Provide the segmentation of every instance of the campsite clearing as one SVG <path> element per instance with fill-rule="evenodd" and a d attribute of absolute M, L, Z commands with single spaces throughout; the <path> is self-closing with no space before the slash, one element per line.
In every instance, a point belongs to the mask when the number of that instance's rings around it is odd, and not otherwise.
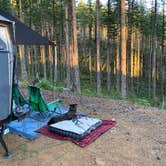
<path fill-rule="evenodd" d="M 37 139 L 32 142 L 18 136 L 10 134 L 4 137 L 10 149 L 14 155 L 11 159 L 6 159 L 2 158 L 3 149 L 0 147 L 0 166 L 30 166 L 49 166 L 91 166 L 95 165 L 100 166 L 166 166 L 166 134 L 165 130 L 166 120 L 166 110 L 160 110 L 156 108 L 149 108 L 142 106 L 128 103 L 124 101 L 81 96 L 82 97 L 75 96 L 71 94 L 62 93 L 56 95 L 64 99 L 64 107 L 71 103 L 78 103 L 78 110 L 86 112 L 90 116 L 106 119 L 116 118 L 117 122 L 117 125 L 101 136 L 93 143 L 85 148 L 81 148 L 73 143 L 66 141 L 61 141 L 49 138 L 42 135 Z M 45 91 L 49 100 L 52 101 L 52 93 Z"/>

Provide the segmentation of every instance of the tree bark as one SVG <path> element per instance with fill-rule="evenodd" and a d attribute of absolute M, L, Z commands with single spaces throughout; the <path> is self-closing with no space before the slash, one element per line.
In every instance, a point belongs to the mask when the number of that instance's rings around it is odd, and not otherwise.
<path fill-rule="evenodd" d="M 156 99 L 156 58 L 157 42 L 157 31 L 156 33 L 157 27 L 157 0 L 155 0 L 154 12 L 153 23 L 153 36 L 152 51 L 152 94 L 153 100 L 155 103 Z"/>
<path fill-rule="evenodd" d="M 128 41 L 127 39 L 128 43 L 127 48 L 126 54 L 127 52 L 127 86 L 129 90 L 130 88 L 133 92 L 133 81 L 134 76 L 132 72 L 133 71 L 132 69 L 133 65 L 132 67 L 133 61 L 133 56 L 134 44 L 134 40 L 133 36 L 134 34 L 133 29 L 134 31 L 133 22 L 133 16 L 134 12 L 133 14 L 134 10 L 133 12 L 134 2 L 136 0 L 128 0 Z"/>
<path fill-rule="evenodd" d="M 88 1 L 89 5 L 89 45 L 88 50 L 89 64 L 89 76 L 90 84 L 92 87 L 92 24 L 93 20 L 92 13 L 92 6 L 91 2 L 92 4 L 91 0 Z"/>
<path fill-rule="evenodd" d="M 131 90 L 134 91 L 134 87 L 133 89 L 134 85 L 134 43 L 135 35 L 132 29 L 131 36 L 130 51 L 130 61 L 131 65 L 130 63 L 131 69 L 130 70 L 131 74 L 130 72 L 131 80 Z"/>
<path fill-rule="evenodd" d="M 148 66 L 148 93 L 150 99 L 151 97 L 151 89 L 152 75 L 152 46 L 151 42 L 152 44 L 151 37 L 149 37 L 149 47 L 150 45 L 149 50 L 150 52 L 148 58 L 150 59 L 147 60 L 149 65 Z"/>
<path fill-rule="evenodd" d="M 54 50 L 54 82 L 56 83 L 58 79 L 58 72 L 57 69 L 58 71 L 57 66 L 57 58 L 58 60 L 57 53 L 57 49 L 55 45 Z"/>
<path fill-rule="evenodd" d="M 83 50 L 84 64 L 86 68 L 87 66 L 87 60 L 86 47 L 86 27 L 87 26 L 83 25 Z"/>
<path fill-rule="evenodd" d="M 120 92 L 120 44 L 119 40 L 120 36 L 119 38 L 120 35 L 118 34 L 116 38 L 116 89 L 119 94 Z"/>
<path fill-rule="evenodd" d="M 79 94 L 81 93 L 80 82 L 79 69 L 78 54 L 78 50 L 77 35 L 77 28 L 76 13 L 76 7 L 75 0 L 72 0 L 72 31 L 73 35 L 72 33 L 73 39 L 73 61 L 74 77 L 74 83 L 76 87 L 76 89 Z"/>
<path fill-rule="evenodd" d="M 29 76 L 33 75 L 33 71 L 31 71 L 32 67 L 31 53 L 31 47 L 29 46 L 26 47 L 26 52 L 28 59 L 27 59 L 28 73 Z"/>
<path fill-rule="evenodd" d="M 164 58 L 165 52 L 164 48 L 165 34 L 166 36 L 165 31 L 166 33 L 165 28 L 165 22 L 166 24 L 165 17 L 165 3 L 163 0 L 163 18 L 162 33 L 162 49 L 161 64 L 161 87 L 162 103 L 162 104 L 163 109 L 166 105 L 166 88 L 164 91 L 164 85 L 166 85 L 166 80 L 165 76 L 166 72 L 165 74 L 166 66 L 166 58 Z"/>
<path fill-rule="evenodd" d="M 50 79 L 53 80 L 53 54 L 54 50 L 53 52 L 53 46 L 48 46 L 49 60 L 49 67 Z"/>
<path fill-rule="evenodd" d="M 100 61 L 100 0 L 96 0 L 96 63 L 97 79 L 97 94 L 100 94 L 101 92 L 101 76 Z"/>
<path fill-rule="evenodd" d="M 46 80 L 47 79 L 46 66 L 46 55 L 45 46 L 40 46 L 41 60 L 41 62 L 43 66 L 43 71 L 44 79 Z"/>
<path fill-rule="evenodd" d="M 121 89 L 120 86 L 121 86 L 120 81 L 121 78 L 120 77 L 121 68 L 120 67 L 121 62 L 120 49 L 120 3 L 117 3 L 117 33 L 115 41 L 116 43 L 116 90 L 119 94 L 121 90 L 119 89 Z"/>
<path fill-rule="evenodd" d="M 125 19 L 125 0 L 121 0 L 121 93 L 122 97 L 124 97 L 125 98 L 127 94 L 126 87 L 126 73 L 127 75 L 126 66 L 126 34 Z"/>
<path fill-rule="evenodd" d="M 22 80 L 26 81 L 27 79 L 27 75 L 26 64 L 25 60 L 26 62 L 25 57 L 25 50 L 24 45 L 20 45 L 19 48 L 19 52 L 21 64 L 21 76 Z M 19 6 L 18 16 L 21 22 L 24 22 L 24 19 L 22 11 L 22 2 L 23 1 L 19 0 L 19 2 L 18 6 L 19 4 L 18 8 Z"/>
<path fill-rule="evenodd" d="M 111 57 L 110 53 L 110 48 L 111 50 L 110 46 L 111 48 L 110 39 L 110 27 L 111 29 L 110 24 L 109 22 L 107 25 L 107 91 L 110 92 L 111 88 L 111 69 L 110 64 L 111 66 L 110 61 L 110 55 Z M 107 13 L 109 19 L 110 16 L 110 0 L 108 0 L 108 8 L 107 11 L 108 9 Z"/>
<path fill-rule="evenodd" d="M 66 22 L 65 20 L 66 30 L 65 36 L 66 38 L 66 66 L 67 66 L 66 68 L 67 72 L 66 70 L 67 78 L 67 88 L 70 88 L 71 84 L 70 71 L 70 51 L 69 36 L 69 14 L 68 16 L 69 12 L 68 14 L 69 7 L 68 0 L 66 0 L 65 3 L 65 18 Z"/>

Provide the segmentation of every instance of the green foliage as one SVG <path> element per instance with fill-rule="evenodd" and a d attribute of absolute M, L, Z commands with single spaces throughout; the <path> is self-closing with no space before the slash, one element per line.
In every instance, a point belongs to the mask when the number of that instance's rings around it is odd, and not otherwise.
<path fill-rule="evenodd" d="M 82 88 L 82 94 L 86 96 L 97 96 L 96 90 L 95 90 L 92 88 Z"/>
<path fill-rule="evenodd" d="M 77 7 L 77 19 L 79 23 L 83 26 L 83 25 L 87 25 L 88 23 L 88 6 L 82 1 L 81 0 Z"/>
<path fill-rule="evenodd" d="M 19 86 L 23 89 L 27 88 L 29 84 L 29 82 L 27 81 L 19 81 Z"/>
<path fill-rule="evenodd" d="M 46 80 L 42 79 L 43 80 L 40 80 L 39 84 L 38 82 L 36 86 L 43 89 L 48 90 L 54 91 L 52 90 L 60 92 L 62 91 L 63 84 L 62 83 L 58 83 L 56 84 L 51 81 Z"/>
<path fill-rule="evenodd" d="M 56 89 L 54 85 L 52 84 L 54 83 L 52 83 L 47 80 L 43 80 L 45 79 L 41 80 L 39 83 L 38 82 L 36 86 L 40 88 L 42 88 L 46 90 L 55 90 Z"/>
<path fill-rule="evenodd" d="M 121 95 L 114 90 L 113 89 L 109 95 L 106 90 L 103 90 L 101 94 L 99 95 L 97 95 L 96 90 L 97 89 L 91 88 L 82 88 L 82 95 L 94 97 L 94 96 L 97 97 L 111 99 L 118 100 L 122 100 L 122 99 Z M 128 95 L 127 99 L 126 100 L 133 103 L 140 104 L 146 106 L 155 106 L 151 103 L 150 99 L 146 98 L 139 98 L 138 96 L 131 94 L 133 95 Z"/>
<path fill-rule="evenodd" d="M 82 95 L 93 97 L 105 98 L 110 99 L 118 100 L 122 100 L 120 93 L 119 93 L 114 89 L 113 88 L 109 94 L 106 89 L 104 89 L 103 87 L 102 92 L 99 96 L 97 93 L 95 88 L 94 87 L 89 87 L 89 83 L 85 81 L 83 81 L 82 84 L 83 86 L 81 87 L 82 93 Z M 132 103 L 139 104 L 149 107 L 150 106 L 157 106 L 157 107 L 162 109 L 166 109 L 166 105 L 162 105 L 161 100 L 162 100 L 161 98 L 157 98 L 155 103 L 152 103 L 150 99 L 151 98 L 145 97 L 141 94 L 142 95 L 139 95 L 133 92 L 130 92 L 126 100 Z M 64 88 L 64 84 L 63 82 L 59 82 L 55 84 L 53 82 L 46 80 L 42 79 L 44 80 L 40 80 L 40 81 L 36 86 L 43 89 L 53 91 L 53 90 L 58 92 L 62 92 L 63 86 Z M 29 83 L 29 82 L 25 81 L 27 82 L 20 81 L 19 83 L 20 87 L 24 89 L 28 87 Z M 83 78 L 86 79 L 87 79 L 86 74 L 85 75 L 83 74 L 84 75 Z"/>
<path fill-rule="evenodd" d="M 137 96 L 131 95 L 133 96 L 129 96 L 127 100 L 133 103 L 141 104 L 142 105 L 147 106 L 151 106 L 152 105 L 149 99 L 147 98 L 138 98 Z"/>
<path fill-rule="evenodd" d="M 10 13 L 12 12 L 12 6 L 10 0 L 0 0 L 0 9 L 1 9 Z"/>
<path fill-rule="evenodd" d="M 118 0 L 110 0 L 110 10 L 108 14 L 108 6 L 101 6 L 101 15 L 100 19 L 101 23 L 101 29 L 104 28 L 109 30 L 111 42 L 110 46 L 111 50 L 111 93 L 107 92 L 106 88 L 107 80 L 107 74 L 104 67 L 101 75 L 102 79 L 102 93 L 97 96 L 96 89 L 96 75 L 95 70 L 96 56 L 95 22 L 96 14 L 95 3 L 84 4 L 84 1 L 79 1 L 77 7 L 78 39 L 78 43 L 79 45 L 78 50 L 80 54 L 79 58 L 80 64 L 81 89 L 83 95 L 117 99 L 122 99 L 120 95 L 115 88 L 116 86 L 116 74 L 114 70 L 117 44 L 115 44 L 115 40 L 119 31 L 120 19 L 120 9 Z M 135 1 L 128 0 L 128 5 L 126 5 L 126 22 L 129 31 L 132 26 L 133 31 L 137 30 L 141 33 L 143 44 L 145 48 L 141 50 L 141 61 L 143 61 L 143 76 L 139 78 L 133 78 L 133 85 L 132 89 L 129 82 L 128 85 L 128 100 L 134 103 L 142 104 L 148 106 L 152 105 L 164 108 L 166 106 L 162 104 L 161 85 L 160 75 L 158 73 L 156 93 L 156 101 L 152 103 L 148 85 L 148 77 L 149 71 L 149 63 L 148 59 L 151 52 L 149 44 L 152 39 L 152 19 L 153 14 L 151 9 L 146 9 L 144 4 L 140 5 Z M 22 9 L 24 17 L 24 22 L 40 33 L 44 29 L 44 35 L 52 40 L 56 40 L 58 57 L 58 69 L 60 80 L 64 80 L 66 75 L 65 56 L 65 32 L 65 15 L 64 8 L 65 0 L 22 0 Z M 81 54 L 83 46 L 82 47 L 81 29 L 84 25 L 86 29 L 85 39 L 86 41 L 86 56 L 88 55 L 89 44 L 91 48 L 92 66 L 92 76 L 90 82 L 90 76 L 88 68 L 84 66 L 86 58 Z M 64 87 L 64 82 L 54 84 L 52 81 L 46 80 L 41 80 L 37 85 L 38 87 L 49 90 L 62 91 L 62 87 Z M 158 43 L 161 43 L 162 39 L 166 33 L 163 36 L 163 13 L 158 11 L 157 16 L 157 35 Z M 107 39 L 105 36 L 101 36 L 101 66 L 103 67 L 106 63 Z M 11 13 L 13 5 L 12 5 L 10 0 L 0 0 L 0 8 Z M 157 49 L 157 67 L 159 70 L 160 60 L 163 60 L 163 64 L 164 66 L 166 61 L 164 59 L 166 54 L 162 55 L 161 50 L 159 45 Z M 39 62 L 40 56 L 38 56 L 38 61 L 29 67 L 27 62 L 27 66 L 30 68 L 35 64 L 39 73 L 39 77 L 43 77 L 43 67 Z M 20 84 L 21 88 L 26 88 L 30 83 L 22 81 Z M 92 32 L 92 37 L 90 45 L 89 43 L 89 36 L 88 28 L 91 28 Z M 19 57 L 17 62 L 18 66 L 18 70 L 21 71 L 21 62 Z M 18 12 L 18 5 L 17 2 L 14 6 L 16 17 Z M 135 45 L 134 52 L 137 53 L 137 39 L 135 36 Z M 71 20 L 71 5 L 69 8 L 69 23 Z M 47 55 L 47 58 L 46 66 L 50 69 Z M 29 79 L 33 79 L 32 73 L 29 73 Z M 166 89 L 164 89 L 162 93 L 166 93 Z M 50 71 L 48 70 L 47 72 L 48 76 Z M 69 35 L 70 40 L 73 38 Z M 71 29 L 71 25 L 69 25 L 69 29 Z M 40 54 L 39 50 L 36 54 Z M 32 59 L 33 63 L 36 59 Z M 92 2 L 91 0 L 87 2 Z M 136 31 L 135 33 L 137 37 Z M 39 63 L 38 67 L 37 63 Z"/>

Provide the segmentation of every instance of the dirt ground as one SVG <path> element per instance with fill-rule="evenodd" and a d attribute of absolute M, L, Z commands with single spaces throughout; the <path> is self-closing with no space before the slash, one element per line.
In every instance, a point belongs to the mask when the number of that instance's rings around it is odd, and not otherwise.
<path fill-rule="evenodd" d="M 127 102 L 123 101 L 81 96 L 76 96 L 66 93 L 62 93 L 57 96 L 64 99 L 64 107 L 71 103 L 78 103 L 78 110 L 86 112 L 90 116 L 97 117 L 103 119 L 109 119 L 113 118 L 117 120 L 117 125 L 101 136 L 93 143 L 86 148 L 82 148 L 68 141 L 62 141 L 49 138 L 41 135 L 39 138 L 33 141 L 29 141 L 18 136 L 10 134 L 4 137 L 7 143 L 14 156 L 9 159 L 2 159 L 3 150 L 0 147 L 0 166 L 65 166 L 166 166 L 166 110 L 160 110 L 156 108 L 147 108 L 143 106 L 131 104 Z M 52 94 L 45 92 L 49 100 L 52 100 Z"/>

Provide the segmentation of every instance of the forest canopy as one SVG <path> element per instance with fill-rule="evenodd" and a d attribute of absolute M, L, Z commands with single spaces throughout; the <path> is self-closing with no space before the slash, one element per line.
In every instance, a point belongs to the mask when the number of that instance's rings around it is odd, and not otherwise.
<path fill-rule="evenodd" d="M 56 48 L 49 46 L 26 46 L 21 45 L 17 46 L 17 64 L 19 80 L 31 82 L 37 75 L 42 79 L 53 82 L 57 85 L 61 83 L 66 87 L 75 90 L 79 93 L 91 95 L 105 96 L 115 98 L 127 98 L 139 100 L 162 108 L 166 107 L 166 27 L 165 0 L 152 0 L 148 3 L 144 0 L 106 0 L 103 6 L 102 0 L 87 0 L 86 4 L 84 0 L 77 1 L 71 0 L 0 0 L 0 8 L 5 11 L 16 17 L 34 30 L 56 43 Z"/>

